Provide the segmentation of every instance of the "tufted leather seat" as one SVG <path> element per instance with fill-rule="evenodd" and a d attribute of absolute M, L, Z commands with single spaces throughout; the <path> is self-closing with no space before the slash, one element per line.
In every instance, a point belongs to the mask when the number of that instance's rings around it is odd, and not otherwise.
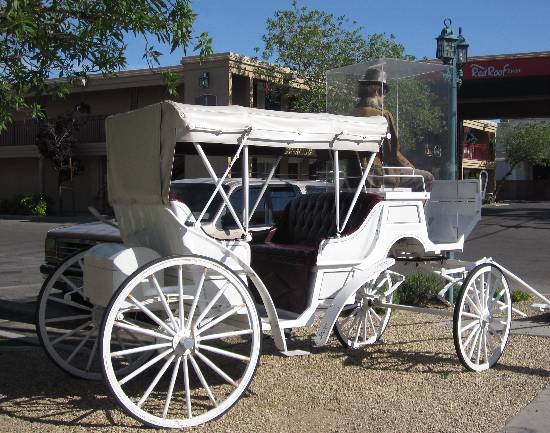
<path fill-rule="evenodd" d="M 252 267 L 258 274 L 270 292 L 276 306 L 286 310 L 300 313 L 306 309 L 312 273 L 312 269 L 316 262 L 318 248 L 321 241 L 336 235 L 336 226 L 334 193 L 321 193 L 300 196 L 288 203 L 277 226 L 267 237 L 263 243 L 251 245 L 252 253 Z M 359 228 L 371 210 L 381 199 L 378 195 L 361 193 L 342 235 L 349 235 Z M 353 193 L 340 193 L 340 222 L 342 225 L 353 198 Z"/>

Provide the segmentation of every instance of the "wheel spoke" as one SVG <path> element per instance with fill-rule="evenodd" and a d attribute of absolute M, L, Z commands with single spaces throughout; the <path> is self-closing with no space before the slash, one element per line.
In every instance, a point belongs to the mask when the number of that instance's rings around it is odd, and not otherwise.
<path fill-rule="evenodd" d="M 82 287 L 80 287 L 76 286 L 73 282 L 62 274 L 60 276 L 61 281 L 62 280 L 73 289 L 73 291 L 78 293 L 81 294 L 82 294 Z"/>
<path fill-rule="evenodd" d="M 181 355 L 176 358 L 176 359 L 173 370 L 164 406 L 162 418 L 166 418 L 169 408 L 172 397 L 174 387 L 177 377 L 179 369 L 179 365 L 181 360 Z"/>
<path fill-rule="evenodd" d="M 90 319 L 92 315 L 88 314 L 84 314 L 86 315 L 80 315 L 68 316 L 53 318 L 47 319 L 43 322 L 47 324 L 52 323 L 64 322 L 67 321 L 85 319 Z"/>
<path fill-rule="evenodd" d="M 111 352 L 111 357 L 120 357 L 131 354 L 144 352 L 163 348 L 171 346 L 173 344 L 166 342 L 168 343 L 163 343 L 155 344 L 127 349 L 115 352 Z"/>
<path fill-rule="evenodd" d="M 178 314 L 179 318 L 180 328 L 182 328 L 183 330 L 184 324 L 184 303 L 183 296 L 184 298 L 183 287 L 183 268 L 180 264 L 178 267 L 178 284 L 179 298 L 178 302 L 179 310 Z"/>
<path fill-rule="evenodd" d="M 86 333 L 84 338 L 82 340 L 75 348 L 68 357 L 65 361 L 68 364 L 70 364 L 72 360 L 80 350 L 86 343 L 91 337 L 94 331 L 93 327 L 91 330 Z"/>
<path fill-rule="evenodd" d="M 363 313 L 365 311 L 361 310 L 361 312 L 362 313 L 358 314 L 359 320 L 357 323 L 356 328 L 356 332 L 353 345 L 355 347 L 357 347 L 358 343 L 359 336 L 361 331 L 362 325 L 364 323 L 365 319 L 364 314 L 360 314 Z"/>
<path fill-rule="evenodd" d="M 222 378 L 235 387 L 239 386 L 238 385 L 233 379 L 224 372 L 209 359 L 203 354 L 200 352 L 195 352 L 198 357 L 208 366 L 215 372 L 222 377 Z"/>
<path fill-rule="evenodd" d="M 204 377 L 201 370 L 200 370 L 199 366 L 192 355 L 190 355 L 189 358 L 190 361 L 194 370 L 198 377 L 203 387 L 206 391 L 210 400 L 212 401 L 215 406 L 217 406 L 217 402 L 214 397 L 213 394 Z"/>
<path fill-rule="evenodd" d="M 204 309 L 199 316 L 195 322 L 195 324 L 201 323 L 202 321 L 210 311 L 211 309 L 218 300 L 223 294 L 226 291 L 227 285 L 226 283 L 216 294 L 209 303 Z"/>
<path fill-rule="evenodd" d="M 134 297 L 132 295 L 128 295 L 128 299 L 129 299 L 143 312 L 152 320 L 167 331 L 167 332 L 173 336 L 175 334 L 174 330 L 169 327 L 168 325 L 152 312 L 143 304 Z"/>
<path fill-rule="evenodd" d="M 166 357 L 170 353 L 174 350 L 170 348 L 155 357 L 148 362 L 129 374 L 119 381 L 119 384 L 122 385 L 135 377 L 162 359 Z"/>
<path fill-rule="evenodd" d="M 481 332 L 481 327 L 480 327 L 475 330 L 475 334 L 474 340 L 470 349 L 468 359 L 470 359 L 471 361 L 473 354 L 474 350 L 477 344 L 477 342 Z"/>
<path fill-rule="evenodd" d="M 192 321 L 198 302 L 204 283 L 206 276 L 207 270 L 205 267 L 203 271 L 199 280 L 193 301 L 188 314 L 188 317 L 185 329 L 189 331 L 191 329 Z"/>
<path fill-rule="evenodd" d="M 474 320 L 475 321 L 472 321 L 467 325 L 460 329 L 460 334 L 462 334 L 466 331 L 477 325 L 479 326 L 479 322 Z"/>
<path fill-rule="evenodd" d="M 198 343 L 197 347 L 204 350 L 215 353 L 225 356 L 244 361 L 250 361 L 249 357 L 218 348 L 212 346 L 199 344 Z"/>
<path fill-rule="evenodd" d="M 475 312 L 478 316 L 478 317 L 482 315 L 482 314 L 479 308 L 475 305 L 474 301 L 470 298 L 470 296 L 466 294 L 465 297 L 465 299 L 468 303 L 475 311 Z"/>
<path fill-rule="evenodd" d="M 85 370 L 88 371 L 90 370 L 92 363 L 95 358 L 98 346 L 98 341 L 99 339 L 97 335 L 93 345 L 93 346 L 86 365 Z"/>
<path fill-rule="evenodd" d="M 479 323 L 476 323 L 477 326 L 475 327 L 474 328 L 467 338 L 463 345 L 464 349 L 466 349 L 474 336 L 475 336 L 480 327 Z"/>
<path fill-rule="evenodd" d="M 473 319 L 479 319 L 480 317 L 480 315 L 475 314 L 463 311 L 461 311 L 460 314 L 462 316 Z"/>
<path fill-rule="evenodd" d="M 179 327 L 173 314 L 169 306 L 165 296 L 154 274 L 151 276 L 149 281 L 154 287 L 158 293 L 159 297 L 164 308 L 169 318 L 172 323 L 174 330 L 177 331 Z"/>
<path fill-rule="evenodd" d="M 483 335 L 484 354 L 485 360 L 488 364 L 489 362 L 487 346 L 487 330 L 486 330 Z"/>
<path fill-rule="evenodd" d="M 244 304 L 240 304 L 235 306 L 226 312 L 219 316 L 206 323 L 204 326 L 198 327 L 196 329 L 197 334 L 200 334 L 210 328 L 216 325 L 237 312 L 239 310 L 247 306 Z M 202 323 L 198 325 L 200 326 Z"/>
<path fill-rule="evenodd" d="M 485 329 L 482 328 L 480 331 L 480 335 L 478 339 L 478 347 L 477 351 L 476 364 L 480 364 L 481 348 L 485 332 Z"/>
<path fill-rule="evenodd" d="M 191 393 L 189 383 L 188 357 L 186 354 L 183 359 L 184 384 L 185 388 L 185 392 L 186 402 L 187 408 L 188 418 L 192 418 L 191 395 Z"/>
<path fill-rule="evenodd" d="M 88 326 L 92 325 L 92 321 L 89 321 L 68 332 L 65 333 L 51 342 L 52 346 L 53 346 L 63 340 L 79 332 Z"/>
<path fill-rule="evenodd" d="M 204 341 L 223 338 L 230 337 L 232 337 L 244 335 L 248 335 L 253 333 L 253 329 L 248 329 L 246 330 L 241 330 L 231 331 L 215 334 L 211 334 L 202 336 L 198 336 L 197 339 L 199 341 Z"/>
<path fill-rule="evenodd" d="M 371 307 L 369 310 L 371 315 L 375 315 L 373 316 L 381 323 L 383 322 L 382 318 L 378 315 L 374 309 L 374 308 Z"/>
<path fill-rule="evenodd" d="M 140 399 L 137 404 L 138 407 L 141 407 L 162 377 L 172 362 L 175 358 L 175 355 L 171 355 L 161 368 Z"/>
<path fill-rule="evenodd" d="M 120 321 L 116 321 L 113 325 L 125 329 L 129 331 L 133 331 L 137 333 L 167 340 L 172 341 L 172 339 L 170 336 L 148 329 L 139 327 L 135 325 L 124 323 Z"/>
<path fill-rule="evenodd" d="M 375 326 L 371 316 L 370 310 L 371 309 L 367 310 L 367 314 L 371 327 L 373 331 L 373 334 L 376 338 L 377 334 L 376 328 Z M 366 328 L 365 331 L 366 333 Z"/>
<path fill-rule="evenodd" d="M 92 308 L 83 305 L 61 298 L 53 296 L 48 297 L 48 301 L 51 301 L 59 303 L 83 310 L 92 312 Z"/>

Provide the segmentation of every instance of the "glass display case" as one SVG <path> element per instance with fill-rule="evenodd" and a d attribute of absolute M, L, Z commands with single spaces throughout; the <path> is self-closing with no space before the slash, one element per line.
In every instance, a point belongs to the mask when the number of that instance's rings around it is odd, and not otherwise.
<path fill-rule="evenodd" d="M 394 138 L 389 138 L 388 146 L 383 146 L 382 157 L 385 165 L 400 166 L 408 162 L 417 169 L 428 171 L 437 179 L 450 179 L 452 175 L 450 156 L 451 131 L 449 126 L 450 112 L 450 97 L 451 87 L 449 66 L 440 64 L 389 59 L 378 59 L 331 70 L 326 73 L 327 85 L 327 111 L 334 114 L 353 115 L 357 116 L 383 114 L 393 126 Z M 389 144 L 393 145 L 393 153 L 399 151 L 404 158 L 383 154 L 388 152 Z M 373 91 L 377 83 L 381 94 L 377 99 Z"/>

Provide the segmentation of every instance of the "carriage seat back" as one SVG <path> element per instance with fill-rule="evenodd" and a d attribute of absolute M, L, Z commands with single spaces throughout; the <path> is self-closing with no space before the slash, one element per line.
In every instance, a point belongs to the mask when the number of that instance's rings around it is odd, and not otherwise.
<path fill-rule="evenodd" d="M 317 247 L 323 239 L 336 236 L 335 193 L 319 193 L 299 196 L 290 202 L 285 209 L 277 226 L 277 230 L 271 241 L 272 243 L 299 245 Z M 351 234 L 359 228 L 373 208 L 381 199 L 378 195 L 362 192 L 359 196 L 342 235 Z M 340 224 L 343 223 L 353 199 L 353 193 L 343 191 L 340 195 Z"/>

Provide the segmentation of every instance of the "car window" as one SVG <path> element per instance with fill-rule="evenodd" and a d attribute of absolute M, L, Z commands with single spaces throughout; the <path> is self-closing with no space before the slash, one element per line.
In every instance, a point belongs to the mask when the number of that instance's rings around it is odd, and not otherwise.
<path fill-rule="evenodd" d="M 279 187 L 274 186 L 269 188 L 270 196 L 270 214 L 269 225 L 276 223 L 284 210 L 287 204 L 299 194 L 299 189 L 291 186 L 287 186 Z"/>
<path fill-rule="evenodd" d="M 216 185 L 203 183 L 171 183 L 170 188 L 170 200 L 177 200 L 182 202 L 188 206 L 196 219 L 199 216 L 213 192 Z M 204 223 L 212 220 L 223 201 L 219 193 L 218 192 L 209 206 L 203 218 Z M 224 189 L 227 193 L 227 187 L 223 186 Z"/>
<path fill-rule="evenodd" d="M 269 218 L 267 204 L 266 206 L 268 194 L 266 191 L 252 216 L 249 226 L 251 227 L 258 226 L 265 226 L 269 225 Z M 241 216 L 243 207 L 243 193 L 242 188 L 237 188 L 229 198 L 230 201 L 237 215 Z M 251 186 L 249 189 L 249 207 L 251 212 L 257 200 L 261 191 L 261 186 Z M 222 219 L 222 228 L 236 228 L 237 224 L 229 211 L 225 209 Z"/>
<path fill-rule="evenodd" d="M 306 194 L 318 193 L 329 192 L 334 192 L 334 187 L 331 185 L 307 185 L 305 186 Z"/>

